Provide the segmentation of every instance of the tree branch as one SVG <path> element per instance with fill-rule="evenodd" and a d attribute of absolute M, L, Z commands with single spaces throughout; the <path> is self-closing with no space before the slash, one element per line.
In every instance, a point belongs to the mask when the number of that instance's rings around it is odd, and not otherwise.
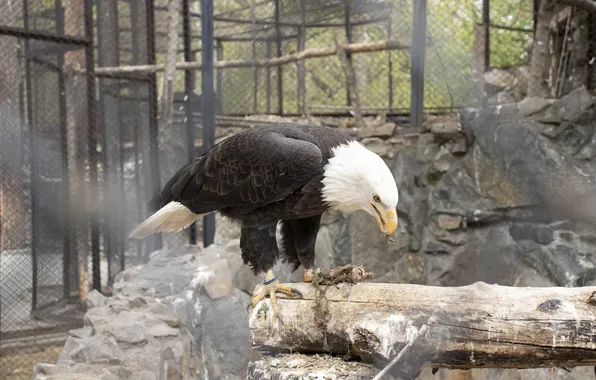
<path fill-rule="evenodd" d="M 214 63 L 214 68 L 264 67 L 268 65 L 271 66 L 277 66 L 302 60 L 312 58 L 331 56 L 337 53 L 336 47 L 326 47 L 324 48 L 312 48 L 303 50 L 295 53 L 274 58 L 267 60 L 241 60 L 219 61 Z M 391 40 L 385 40 L 369 43 L 356 43 L 344 45 L 344 50 L 349 53 L 357 53 L 374 52 L 388 50 L 409 49 L 410 45 L 399 41 Z M 141 65 L 110 67 L 99 67 L 95 69 L 96 76 L 104 76 L 128 74 L 150 73 L 164 71 L 165 65 L 162 64 L 158 65 Z M 179 62 L 175 65 L 177 70 L 190 69 L 201 69 L 201 62 Z"/>

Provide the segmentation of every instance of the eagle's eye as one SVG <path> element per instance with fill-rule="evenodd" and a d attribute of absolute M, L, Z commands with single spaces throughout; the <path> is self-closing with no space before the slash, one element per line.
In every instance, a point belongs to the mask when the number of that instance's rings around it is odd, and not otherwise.
<path fill-rule="evenodd" d="M 373 198 L 374 201 L 380 203 L 381 201 L 380 197 L 378 195 L 374 195 Z"/>

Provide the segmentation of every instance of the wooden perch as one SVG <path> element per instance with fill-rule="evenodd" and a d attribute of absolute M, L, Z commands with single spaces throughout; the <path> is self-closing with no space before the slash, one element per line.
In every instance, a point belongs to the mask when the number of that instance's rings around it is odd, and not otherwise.
<path fill-rule="evenodd" d="M 214 63 L 214 68 L 264 67 L 268 65 L 271 66 L 277 66 L 312 58 L 331 56 L 337 53 L 336 47 L 326 47 L 324 48 L 312 48 L 303 50 L 295 53 L 274 58 L 267 60 L 240 60 L 218 61 Z M 394 40 L 384 40 L 370 43 L 356 43 L 348 44 L 343 46 L 344 50 L 349 53 L 358 53 L 375 52 L 387 50 L 405 49 L 409 49 L 411 45 Z M 110 67 L 97 67 L 94 73 L 98 76 L 105 76 L 127 74 L 152 73 L 165 70 L 165 65 L 160 64 L 158 65 L 141 65 Z M 179 62 L 175 65 L 177 70 L 191 69 L 198 70 L 202 67 L 200 62 Z"/>
<path fill-rule="evenodd" d="M 262 300 L 250 313 L 250 331 L 253 345 L 272 351 L 288 350 L 301 353 L 325 353 L 355 358 L 382 367 L 388 364 L 425 324 L 429 330 L 414 343 L 409 354 L 395 367 L 405 378 L 404 373 L 415 375 L 425 366 L 452 368 L 494 367 L 509 368 L 596 366 L 596 287 L 570 288 L 526 288 L 499 286 L 479 282 L 468 286 L 458 287 L 435 287 L 422 285 L 367 283 L 352 284 L 344 283 L 327 286 L 301 283 L 289 284 L 304 294 L 302 299 L 278 299 L 282 323 L 273 317 L 269 299 Z"/>

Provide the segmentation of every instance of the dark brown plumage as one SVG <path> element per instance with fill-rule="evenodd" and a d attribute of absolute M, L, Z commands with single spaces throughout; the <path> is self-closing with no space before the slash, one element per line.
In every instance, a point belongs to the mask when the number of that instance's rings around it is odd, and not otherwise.
<path fill-rule="evenodd" d="M 233 135 L 216 145 L 206 153 L 181 169 L 167 182 L 162 191 L 151 203 L 156 210 L 171 202 L 179 202 L 194 213 L 201 214 L 218 211 L 223 215 L 241 223 L 241 248 L 244 261 L 252 266 L 255 273 L 270 269 L 280 255 L 275 238 L 275 226 L 282 220 L 282 239 L 286 261 L 293 263 L 296 270 L 300 264 L 310 269 L 314 263 L 314 245 L 321 215 L 327 208 L 321 197 L 323 168 L 332 154 L 331 149 L 343 143 L 353 140 L 350 136 L 336 129 L 313 126 L 290 126 L 286 125 L 247 130 Z"/>

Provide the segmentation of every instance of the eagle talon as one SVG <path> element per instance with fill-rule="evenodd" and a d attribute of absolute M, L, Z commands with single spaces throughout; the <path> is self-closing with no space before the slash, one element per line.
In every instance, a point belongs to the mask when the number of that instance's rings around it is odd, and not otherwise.
<path fill-rule="evenodd" d="M 293 294 L 293 296 L 291 297 L 278 297 L 278 299 L 304 299 L 304 296 L 302 292 L 295 288 L 290 288 L 290 290 Z"/>
<path fill-rule="evenodd" d="M 258 293 L 253 295 L 251 303 L 247 308 L 247 312 L 251 307 L 253 308 L 263 299 L 268 296 L 271 300 L 272 305 L 275 317 L 283 324 L 284 324 L 279 314 L 280 309 L 277 300 L 276 292 L 282 293 L 288 297 L 279 297 L 279 299 L 292 299 L 303 298 L 303 294 L 298 290 L 287 285 L 282 285 L 275 277 L 272 273 L 268 273 L 267 278 L 262 289 Z"/>

